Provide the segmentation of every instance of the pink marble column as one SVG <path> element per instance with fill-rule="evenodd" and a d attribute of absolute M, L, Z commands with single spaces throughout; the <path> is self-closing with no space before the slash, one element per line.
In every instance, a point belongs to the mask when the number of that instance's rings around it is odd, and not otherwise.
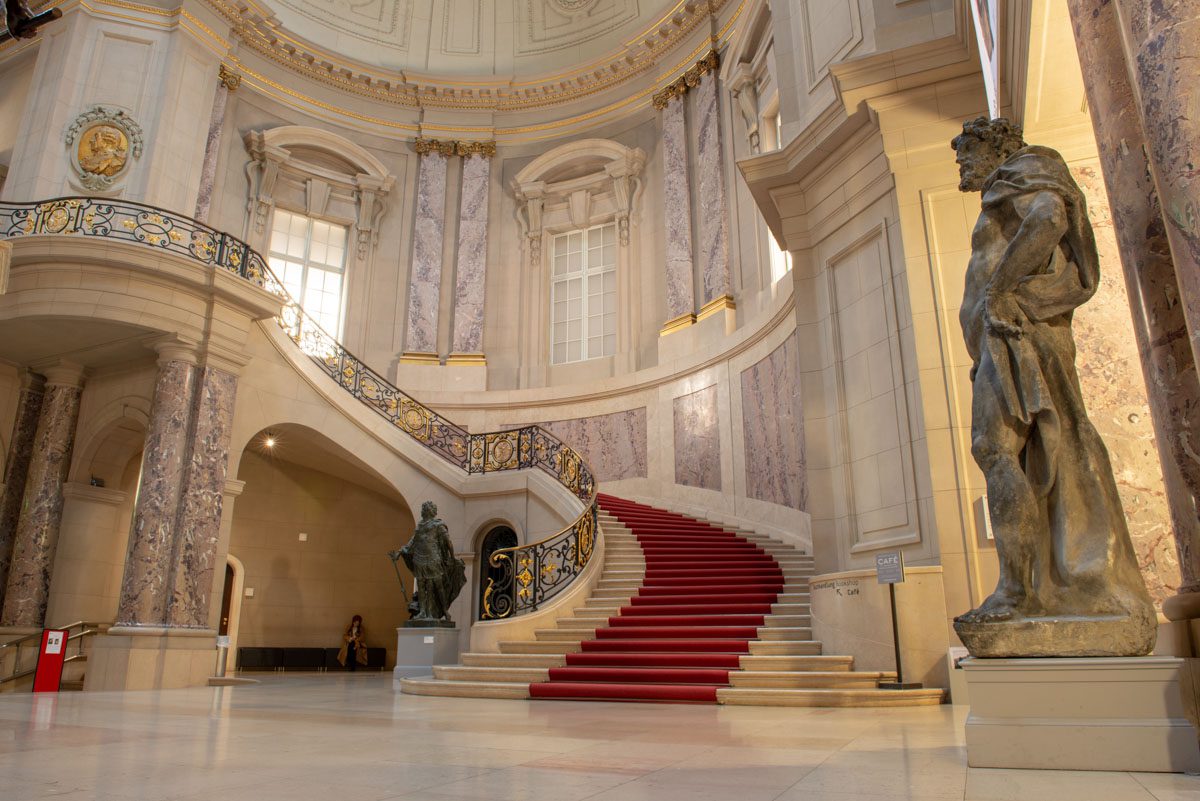
<path fill-rule="evenodd" d="M 2 606 L 7 582 L 27 476 L 31 462 L 38 422 L 43 402 L 45 379 L 40 375 L 26 371 L 22 377 L 18 405 L 5 465 L 3 490 L 0 494 L 0 606 Z"/>
<path fill-rule="evenodd" d="M 409 287 L 407 323 L 404 359 L 416 361 L 438 361 L 438 323 L 441 283 L 447 172 L 447 157 L 433 148 L 420 154 L 417 207 L 413 239 L 413 259 Z"/>
<path fill-rule="evenodd" d="M 1129 68 L 1136 85 L 1140 111 L 1150 158 L 1150 168 L 1159 196 L 1190 335 L 1193 358 L 1200 364 L 1200 110 L 1196 102 L 1200 76 L 1200 0 L 1118 0 L 1117 5 L 1124 29 L 1126 48 L 1132 57 Z"/>
<path fill-rule="evenodd" d="M 663 114 L 664 221 L 666 232 L 666 280 L 667 324 L 683 322 L 695 312 L 693 246 L 691 220 L 691 195 L 689 183 L 688 147 L 684 97 L 676 95 L 667 99 Z"/>
<path fill-rule="evenodd" d="M 1200 496 L 1200 462 L 1193 445 L 1199 441 L 1200 382 L 1189 341 L 1184 305 L 1179 302 L 1179 280 L 1167 238 L 1167 230 L 1147 159 L 1144 131 L 1125 63 L 1120 20 L 1111 0 L 1068 0 L 1083 74 L 1103 77 L 1085 83 L 1134 323 L 1180 564 L 1182 582 L 1177 598 L 1194 596 L 1200 610 L 1200 517 L 1195 503 Z M 1169 615 L 1179 602 L 1168 598 L 1163 610 Z"/>
<path fill-rule="evenodd" d="M 732 293 L 731 287 L 728 242 L 729 213 L 724 175 L 725 155 L 723 151 L 719 109 L 718 78 L 715 71 L 702 75 L 695 91 L 696 101 L 696 119 L 699 216 L 699 256 L 703 279 L 701 308 Z"/>
<path fill-rule="evenodd" d="M 452 351 L 450 360 L 482 356 L 483 350 L 482 340 L 487 258 L 487 243 L 491 160 L 485 153 L 464 156 L 460 205 Z"/>
<path fill-rule="evenodd" d="M 44 621 L 63 508 L 63 485 L 70 465 L 82 389 L 83 369 L 77 364 L 61 363 L 41 371 L 46 377 L 45 392 L 32 449 L 20 516 L 16 529 L 13 553 L 0 620 L 0 626 L 41 627 Z"/>
<path fill-rule="evenodd" d="M 197 372 L 195 351 L 186 345 L 171 342 L 159 344 L 159 367 L 142 462 L 142 473 L 131 528 L 117 616 L 118 625 L 157 626 L 164 624 L 171 590 L 169 583 L 176 531 L 176 524 L 186 467 L 192 406 Z"/>
<path fill-rule="evenodd" d="M 240 81 L 240 77 L 232 75 L 222 64 L 220 75 L 221 81 L 216 91 L 209 124 L 194 217 L 198 221 L 207 222 L 214 188 L 217 163 L 226 115 L 228 96 Z"/>
<path fill-rule="evenodd" d="M 220 529 L 238 377 L 208 364 L 202 369 L 193 406 L 193 423 L 190 435 L 183 487 L 172 561 L 172 588 L 166 623 L 171 627 L 208 628 L 208 617 Z"/>

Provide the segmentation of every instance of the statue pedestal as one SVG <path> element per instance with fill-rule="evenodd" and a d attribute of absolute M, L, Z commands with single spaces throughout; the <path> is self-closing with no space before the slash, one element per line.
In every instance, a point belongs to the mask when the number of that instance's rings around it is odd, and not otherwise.
<path fill-rule="evenodd" d="M 451 627 L 423 627 L 417 628 L 403 627 L 397 628 L 397 638 L 396 664 L 393 673 L 395 683 L 404 678 L 432 676 L 432 665 L 450 665 L 457 664 L 459 656 L 459 630 L 457 625 Z"/>
<path fill-rule="evenodd" d="M 1139 657 L 968 659 L 963 661 L 971 706 L 965 729 L 969 766 L 974 767 L 1158 772 L 1200 772 L 1200 750 L 1196 731 L 1185 715 L 1185 694 L 1189 697 L 1197 691 L 1183 658 Z"/>

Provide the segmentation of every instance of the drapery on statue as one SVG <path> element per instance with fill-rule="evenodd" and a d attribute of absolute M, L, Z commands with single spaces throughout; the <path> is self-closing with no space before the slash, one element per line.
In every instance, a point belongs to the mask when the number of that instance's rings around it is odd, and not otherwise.
<path fill-rule="evenodd" d="M 1099 283 L 1098 255 L 1083 196 L 1061 155 L 1048 148 L 1024 144 L 1021 129 L 1005 120 L 980 117 L 963 125 L 963 133 L 953 140 L 963 192 L 982 192 L 982 210 L 974 230 L 960 320 L 973 363 L 972 454 L 986 477 L 988 506 L 1001 573 L 995 592 L 978 607 L 955 619 L 955 630 L 972 655 L 979 657 L 1061 656 L 1130 656 L 1150 653 L 1156 638 L 1156 616 L 1137 565 L 1106 448 L 1086 414 L 1077 372 L 1071 326 L 1073 311 L 1092 297 Z"/>
<path fill-rule="evenodd" d="M 4 16 L 6 24 L 6 31 L 0 34 L 0 43 L 12 39 L 31 38 L 36 35 L 37 29 L 48 22 L 62 17 L 62 10 L 55 8 L 35 15 L 29 8 L 25 0 L 0 0 L 4 8 Z"/>
<path fill-rule="evenodd" d="M 409 627 L 450 627 L 454 625 L 449 615 L 449 608 L 466 583 L 465 563 L 455 556 L 446 525 L 436 517 L 438 507 L 431 501 L 425 501 L 421 508 L 421 521 L 417 526 L 411 541 L 402 547 L 398 552 L 416 579 L 417 590 L 412 601 L 418 608 L 417 614 L 404 624 Z"/>

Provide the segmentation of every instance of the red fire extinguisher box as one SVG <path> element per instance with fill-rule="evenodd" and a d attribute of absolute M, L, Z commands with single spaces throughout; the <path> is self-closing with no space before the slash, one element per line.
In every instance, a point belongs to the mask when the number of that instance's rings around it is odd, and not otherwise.
<path fill-rule="evenodd" d="M 67 630 L 47 629 L 43 631 L 33 687 L 33 692 L 59 692 L 69 632 Z"/>

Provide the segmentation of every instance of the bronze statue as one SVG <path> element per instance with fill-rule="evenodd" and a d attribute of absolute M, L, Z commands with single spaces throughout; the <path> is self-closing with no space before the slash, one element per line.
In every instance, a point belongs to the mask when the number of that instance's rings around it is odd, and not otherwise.
<path fill-rule="evenodd" d="M 417 614 L 404 624 L 411 627 L 443 626 L 449 627 L 454 625 L 449 615 L 450 607 L 466 583 L 465 563 L 455 556 L 446 525 L 436 517 L 438 507 L 431 501 L 426 501 L 421 508 L 422 519 L 416 528 L 412 540 L 400 549 L 400 555 L 416 579 L 417 588 L 410 606 L 417 605 Z"/>
<path fill-rule="evenodd" d="M 1106 448 L 1086 414 L 1077 372 L 1071 326 L 1073 311 L 1092 297 L 1099 283 L 1098 255 L 1083 196 L 1057 151 L 1023 142 L 1021 129 L 1004 119 L 979 118 L 966 123 L 954 141 L 963 192 L 982 192 L 982 210 L 974 230 L 960 320 L 973 363 L 972 454 L 986 477 L 988 506 L 1001 573 L 995 592 L 978 607 L 956 619 L 955 630 L 972 655 L 987 657 L 1052 656 L 1129 656 L 1150 653 L 1156 638 L 1156 616 L 1137 565 Z"/>
<path fill-rule="evenodd" d="M 0 35 L 0 43 L 10 39 L 32 38 L 41 26 L 62 16 L 62 10 L 55 8 L 35 15 L 29 8 L 25 0 L 4 0 L 4 16 L 7 29 L 6 33 Z"/>

